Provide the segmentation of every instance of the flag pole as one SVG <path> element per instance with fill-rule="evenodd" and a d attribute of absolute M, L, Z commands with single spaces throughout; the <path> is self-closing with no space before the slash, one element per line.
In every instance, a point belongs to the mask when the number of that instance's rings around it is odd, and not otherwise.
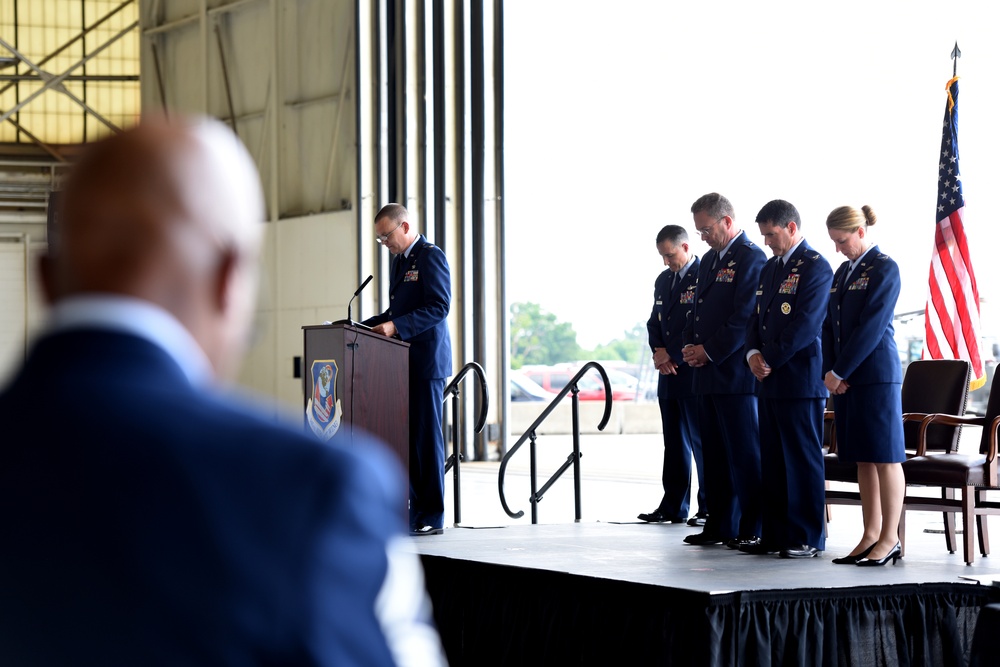
<path fill-rule="evenodd" d="M 980 299 L 970 256 L 964 221 L 965 203 L 959 161 L 957 116 L 958 90 L 957 61 L 962 55 L 956 40 L 951 56 L 953 61 L 953 77 L 948 82 L 941 148 L 938 158 L 939 177 L 937 187 L 935 242 L 928 280 L 928 297 L 925 313 L 924 357 L 934 359 L 966 359 L 972 372 L 968 390 L 972 391 L 986 384 L 987 377 L 981 346 L 981 328 Z"/>

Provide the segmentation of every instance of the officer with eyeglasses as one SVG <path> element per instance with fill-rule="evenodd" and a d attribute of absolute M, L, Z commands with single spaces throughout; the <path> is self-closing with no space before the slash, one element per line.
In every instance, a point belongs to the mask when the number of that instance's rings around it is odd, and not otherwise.
<path fill-rule="evenodd" d="M 766 260 L 763 251 L 748 239 L 737 223 L 731 202 L 717 192 L 700 197 L 691 207 L 695 229 L 710 248 L 701 261 L 694 297 L 694 306 L 685 333 L 684 361 L 693 368 L 692 391 L 700 398 L 699 415 L 707 491 L 708 519 L 702 533 L 686 536 L 685 542 L 696 545 L 725 544 L 734 549 L 759 542 L 761 529 L 761 472 L 757 406 L 757 381 L 743 359 L 747 322 L 753 307 L 761 269 Z"/>
<path fill-rule="evenodd" d="M 376 332 L 391 337 L 395 336 L 409 343 L 409 420 L 410 534 L 415 535 L 433 535 L 443 533 L 444 507 L 444 446 L 441 418 L 444 386 L 452 371 L 451 344 L 447 324 L 451 298 L 449 266 L 444 252 L 417 232 L 416 226 L 411 223 L 407 209 L 398 203 L 384 205 L 375 218 L 376 241 L 391 252 L 389 295 L 389 308 L 383 313 L 363 321 Z"/>

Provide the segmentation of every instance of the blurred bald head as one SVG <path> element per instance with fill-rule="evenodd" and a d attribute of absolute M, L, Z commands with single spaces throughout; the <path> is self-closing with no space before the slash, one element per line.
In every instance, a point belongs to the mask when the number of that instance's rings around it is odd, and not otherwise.
<path fill-rule="evenodd" d="M 256 297 L 257 265 L 263 229 L 263 197 L 254 163 L 236 136 L 223 124 L 209 119 L 155 119 L 88 147 L 66 181 L 60 202 L 58 245 L 43 262 L 43 279 L 50 302 L 81 294 L 113 294 L 141 299 L 162 307 L 176 317 L 202 346 L 219 375 L 232 376 L 243 351 Z"/>

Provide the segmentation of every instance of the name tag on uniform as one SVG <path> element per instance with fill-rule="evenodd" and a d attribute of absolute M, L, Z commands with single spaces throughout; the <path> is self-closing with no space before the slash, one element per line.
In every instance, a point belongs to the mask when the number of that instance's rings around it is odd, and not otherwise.
<path fill-rule="evenodd" d="M 723 268 L 718 271 L 716 277 L 716 282 L 725 283 L 730 283 L 734 282 L 735 276 L 735 270 L 731 268 Z"/>
<path fill-rule="evenodd" d="M 799 281 L 799 274 L 791 274 L 782 283 L 779 288 L 779 294 L 794 294 L 797 292 L 797 288 Z"/>
<path fill-rule="evenodd" d="M 412 282 L 418 280 L 418 270 L 410 270 L 405 273 L 404 278 L 404 282 Z"/>
<path fill-rule="evenodd" d="M 694 289 L 691 289 L 681 293 L 680 298 L 680 304 L 690 304 L 694 303 Z"/>

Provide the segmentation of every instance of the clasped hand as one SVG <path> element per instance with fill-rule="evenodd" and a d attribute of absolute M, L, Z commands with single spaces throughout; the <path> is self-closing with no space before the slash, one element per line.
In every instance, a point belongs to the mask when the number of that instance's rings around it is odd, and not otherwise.
<path fill-rule="evenodd" d="M 830 371 L 828 371 L 824 379 L 824 383 L 828 390 L 834 395 L 843 395 L 850 387 L 846 381 L 839 379 Z"/>
<path fill-rule="evenodd" d="M 684 360 L 690 367 L 701 367 L 707 365 L 709 359 L 703 345 L 686 345 L 682 351 Z"/>
<path fill-rule="evenodd" d="M 761 353 L 756 353 L 749 360 L 749 366 L 753 374 L 759 381 L 763 381 L 771 373 L 772 369 L 766 362 Z"/>
<path fill-rule="evenodd" d="M 655 348 L 653 356 L 654 367 L 663 375 L 676 375 L 678 366 L 677 362 L 673 360 L 664 348 Z"/>

